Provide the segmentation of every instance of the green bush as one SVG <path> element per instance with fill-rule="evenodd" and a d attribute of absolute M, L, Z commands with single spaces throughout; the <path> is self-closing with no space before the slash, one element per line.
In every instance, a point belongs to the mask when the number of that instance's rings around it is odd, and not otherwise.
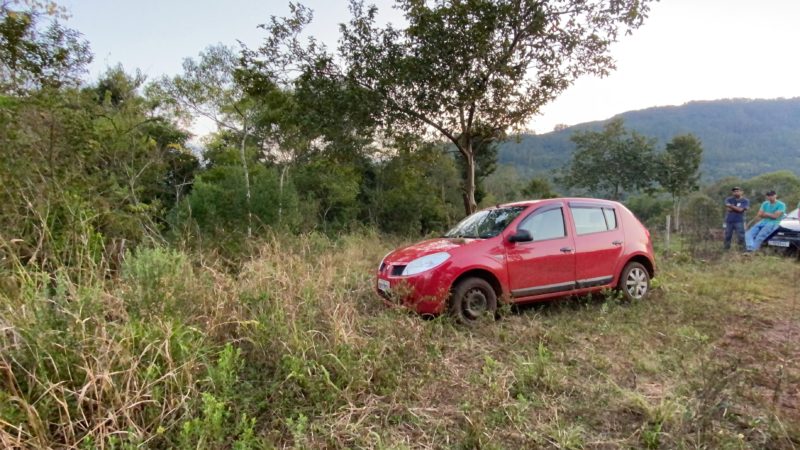
<path fill-rule="evenodd" d="M 192 222 L 203 232 L 224 231 L 241 231 L 247 229 L 249 221 L 243 168 L 239 166 L 216 166 L 196 178 L 192 192 L 179 208 L 172 221 L 178 229 Z M 277 169 L 256 165 L 250 168 L 250 184 L 251 196 L 249 210 L 252 214 L 252 228 L 257 229 L 268 227 L 295 229 L 299 224 L 298 199 L 294 187 L 289 180 L 285 180 L 282 189 Z"/>
<path fill-rule="evenodd" d="M 663 227 L 665 221 L 665 217 L 670 214 L 672 202 L 669 198 L 645 194 L 639 194 L 628 198 L 624 203 L 636 216 L 644 224 L 649 227 Z"/>
<path fill-rule="evenodd" d="M 126 307 L 130 314 L 146 317 L 150 316 L 177 315 L 184 317 L 194 309 L 191 292 L 189 292 L 190 283 L 193 279 L 193 272 L 186 255 L 176 250 L 158 247 L 154 248 L 147 248 L 141 247 L 134 252 L 127 254 L 122 270 L 122 277 L 128 289 L 125 293 Z"/>

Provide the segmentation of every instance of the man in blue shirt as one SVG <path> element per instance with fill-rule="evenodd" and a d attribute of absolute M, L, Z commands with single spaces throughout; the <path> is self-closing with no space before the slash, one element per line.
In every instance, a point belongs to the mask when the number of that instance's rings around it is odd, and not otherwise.
<path fill-rule="evenodd" d="M 777 196 L 775 190 L 771 190 L 766 193 L 767 201 L 763 202 L 757 216 L 762 219 L 746 233 L 745 239 L 747 251 L 752 252 L 758 249 L 765 239 L 777 229 L 781 221 L 785 215 L 786 207 L 784 203 L 777 200 Z"/>
<path fill-rule="evenodd" d="M 725 251 L 730 249 L 732 236 L 735 230 L 737 236 L 737 240 L 739 247 L 743 247 L 745 243 L 745 212 L 749 207 L 749 200 L 743 196 L 742 190 L 738 187 L 734 187 L 731 191 L 732 195 L 725 200 L 726 211 L 725 222 L 724 247 Z"/>

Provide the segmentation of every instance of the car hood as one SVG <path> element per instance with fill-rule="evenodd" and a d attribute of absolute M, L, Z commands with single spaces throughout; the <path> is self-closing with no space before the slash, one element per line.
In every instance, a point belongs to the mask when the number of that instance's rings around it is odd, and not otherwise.
<path fill-rule="evenodd" d="M 470 245 L 471 243 L 481 241 L 477 239 L 448 238 L 437 238 L 416 243 L 409 246 L 398 249 L 387 255 L 385 261 L 395 264 L 406 264 L 420 257 L 435 253 L 450 251 L 461 247 Z"/>
<path fill-rule="evenodd" d="M 800 220 L 798 220 L 798 210 L 796 209 L 789 213 L 780 223 L 780 227 L 788 230 L 795 231 L 800 231 Z"/>
<path fill-rule="evenodd" d="M 800 221 L 796 218 L 789 218 L 781 220 L 780 224 L 781 228 L 793 231 L 800 231 Z"/>

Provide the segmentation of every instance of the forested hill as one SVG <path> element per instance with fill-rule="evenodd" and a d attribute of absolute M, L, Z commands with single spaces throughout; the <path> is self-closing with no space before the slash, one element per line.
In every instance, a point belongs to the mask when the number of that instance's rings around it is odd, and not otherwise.
<path fill-rule="evenodd" d="M 690 102 L 681 106 L 659 107 L 623 113 L 618 116 L 624 119 L 626 128 L 657 139 L 659 151 L 675 135 L 692 133 L 702 141 L 704 151 L 701 169 L 704 180 L 711 181 L 727 176 L 751 177 L 762 173 L 785 169 L 800 173 L 800 98 L 764 100 L 740 99 Z M 511 141 L 502 145 L 499 154 L 499 162 L 513 165 L 526 175 L 548 173 L 561 167 L 569 160 L 574 149 L 570 136 L 574 131 L 587 129 L 600 130 L 607 120 L 576 125 L 562 130 L 541 135 L 524 135 L 517 141 Z"/>

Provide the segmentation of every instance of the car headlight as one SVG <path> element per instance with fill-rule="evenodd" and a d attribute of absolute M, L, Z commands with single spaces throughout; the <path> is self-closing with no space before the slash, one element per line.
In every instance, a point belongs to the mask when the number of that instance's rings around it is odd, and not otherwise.
<path fill-rule="evenodd" d="M 386 258 L 387 257 L 393 252 L 391 251 L 385 255 L 384 256 L 381 260 L 379 266 L 379 270 L 380 270 L 384 267 L 384 263 Z"/>
<path fill-rule="evenodd" d="M 418 258 L 410 262 L 405 268 L 402 273 L 403 276 L 418 274 L 436 267 L 443 263 L 450 258 L 450 254 L 446 252 L 440 252 Z"/>

